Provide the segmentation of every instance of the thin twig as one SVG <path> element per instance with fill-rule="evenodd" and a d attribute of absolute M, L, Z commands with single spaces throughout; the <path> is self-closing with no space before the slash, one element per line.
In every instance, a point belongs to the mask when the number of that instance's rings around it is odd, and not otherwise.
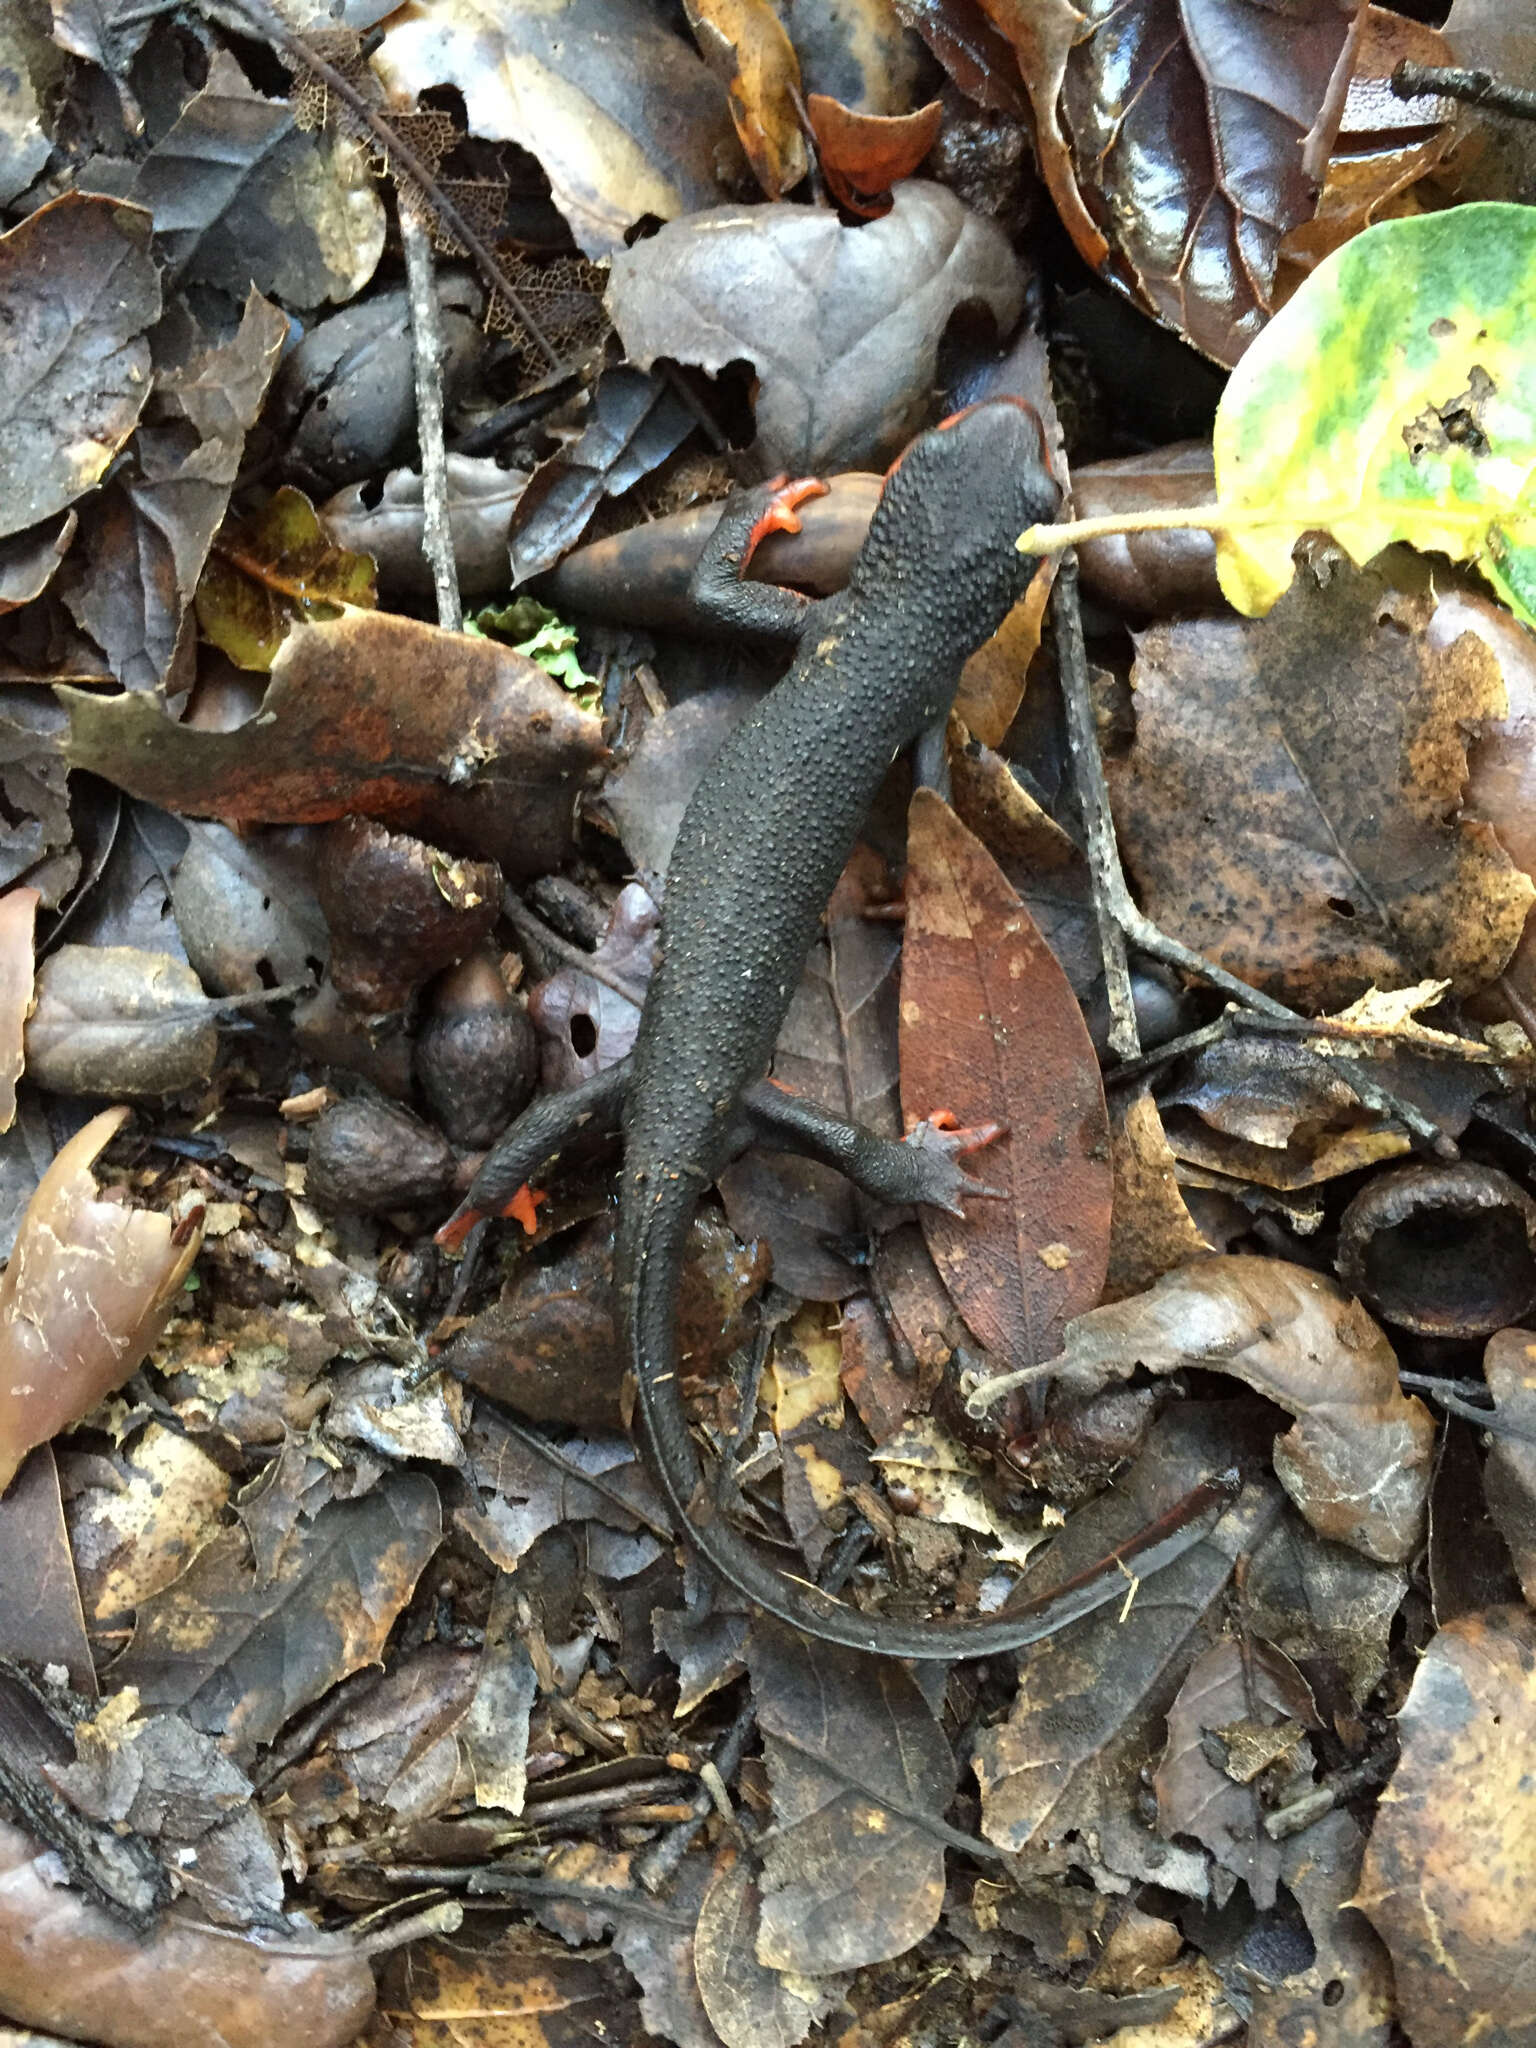
<path fill-rule="evenodd" d="M 242 14 L 260 33 L 297 60 L 341 100 L 376 140 L 399 184 L 401 174 L 420 189 L 434 216 L 461 244 L 475 262 L 487 284 L 501 294 L 553 370 L 562 368 L 562 360 L 526 303 L 484 241 L 442 189 L 434 175 L 385 118 L 367 100 L 352 82 L 261 0 L 220 0 L 220 4 Z"/>
<path fill-rule="evenodd" d="M 1422 1393 L 1450 1414 L 1461 1418 L 1493 1435 L 1528 1444 L 1536 1444 L 1536 1432 L 1502 1416 L 1497 1409 L 1480 1407 L 1468 1394 L 1483 1394 L 1492 1399 L 1491 1391 L 1480 1382 L 1459 1382 L 1431 1375 L 1402 1371 L 1398 1375 L 1400 1384 L 1410 1391 Z"/>
<path fill-rule="evenodd" d="M 1460 67 L 1429 66 L 1405 60 L 1397 65 L 1389 80 L 1393 93 L 1404 100 L 1428 96 L 1449 98 L 1528 120 L 1536 120 L 1536 91 L 1503 82 L 1487 71 Z"/>
<path fill-rule="evenodd" d="M 422 549 L 432 568 L 439 627 L 451 632 L 462 632 L 463 621 L 448 496 L 441 373 L 443 346 L 431 240 L 417 209 L 416 195 L 409 190 L 398 190 L 398 214 L 405 264 L 413 346 L 423 517 Z"/>
<path fill-rule="evenodd" d="M 1121 1062 L 1139 1058 L 1141 1046 L 1124 933 L 1111 900 L 1109 875 L 1119 860 L 1112 858 L 1113 838 L 1101 762 L 1092 723 L 1091 700 L 1085 702 L 1085 693 L 1067 690 L 1063 682 L 1068 742 L 1088 845 L 1092 895 L 1103 963 L 1110 1022 L 1108 1040 L 1110 1049 Z M 1067 554 L 1059 563 L 1051 597 L 1052 620 L 1061 671 L 1086 678 L 1087 672 L 1075 554 Z M 1098 769 L 1096 788 L 1093 770 Z"/>
<path fill-rule="evenodd" d="M 643 992 L 626 983 L 594 953 L 586 951 L 561 937 L 509 889 L 505 894 L 503 908 L 505 917 L 520 937 L 529 938 L 569 965 L 587 974 L 634 1006 L 639 1007 L 643 1000 Z"/>

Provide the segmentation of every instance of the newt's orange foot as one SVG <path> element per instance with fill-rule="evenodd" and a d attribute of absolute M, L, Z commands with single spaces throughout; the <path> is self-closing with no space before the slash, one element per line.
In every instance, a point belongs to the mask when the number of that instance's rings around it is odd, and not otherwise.
<path fill-rule="evenodd" d="M 797 507 L 808 501 L 828 493 L 829 485 L 821 479 L 810 477 L 791 480 L 781 475 L 766 486 L 772 495 L 765 509 L 752 526 L 742 555 L 742 569 L 746 568 L 758 546 L 771 534 L 778 532 L 797 534 L 802 530 Z"/>
<path fill-rule="evenodd" d="M 980 1183 L 961 1171 L 957 1161 L 963 1155 L 993 1142 L 1004 1134 L 1006 1127 L 994 1122 L 961 1127 L 951 1111 L 939 1110 L 913 1127 L 903 1142 L 921 1157 L 921 1167 L 915 1178 L 915 1200 L 963 1217 L 963 1199 L 982 1197 L 1008 1199 L 1008 1190 Z"/>
<path fill-rule="evenodd" d="M 528 1183 L 524 1183 L 499 1213 L 503 1216 L 518 1221 L 528 1236 L 535 1235 L 538 1227 L 537 1208 L 549 1199 L 545 1191 L 533 1189 Z"/>
<path fill-rule="evenodd" d="M 454 1251 L 459 1249 L 477 1224 L 484 1219 L 485 1212 L 471 1208 L 459 1211 L 434 1234 L 434 1242 L 445 1250 Z"/>

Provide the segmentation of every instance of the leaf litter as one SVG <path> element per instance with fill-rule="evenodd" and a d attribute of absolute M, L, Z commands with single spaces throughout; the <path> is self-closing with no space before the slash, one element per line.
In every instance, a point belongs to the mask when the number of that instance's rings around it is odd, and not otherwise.
<path fill-rule="evenodd" d="M 432 2040 L 477 2025 L 726 2047 L 962 2039 L 1412 2042 L 1531 2038 L 1524 1899 L 1536 1528 L 1532 1082 L 1527 128 L 1434 89 L 1392 95 L 1397 61 L 1525 66 L 1518 27 L 1458 0 L 1442 34 L 1383 8 L 1254 5 L 758 4 L 363 7 L 329 28 L 260 0 L 88 10 L 63 0 L 0 26 L 0 312 L 11 338 L 0 420 L 0 794 L 4 802 L 0 1346 L 0 2016 L 91 2043 Z M 777 1083 L 893 1137 L 925 1115 L 996 1125 L 967 1219 L 875 1209 L 828 1168 L 754 1149 L 696 1218 L 678 1307 L 683 1398 L 717 1473 L 708 1502 L 856 1609 L 987 1614 L 1120 1554 L 1125 1596 L 1011 1659 L 915 1669 L 803 1638 L 724 1597 L 682 1544 L 634 1447 L 616 1334 L 611 1139 L 600 1120 L 461 1262 L 432 1237 L 515 1110 L 601 1079 L 634 1043 L 680 814 L 707 761 L 784 665 L 770 637 L 705 638 L 690 575 L 733 480 L 843 472 L 751 565 L 821 595 L 843 586 L 889 464 L 919 429 L 995 390 L 1035 405 L 1085 534 L 1080 668 L 1070 578 L 1045 576 L 967 672 L 938 790 L 897 765 L 837 889 L 773 1058 Z M 1224 1512 L 1155 1576 L 1124 1550 L 1231 1468 Z M 1117 910 L 1106 833 L 1138 900 Z"/>

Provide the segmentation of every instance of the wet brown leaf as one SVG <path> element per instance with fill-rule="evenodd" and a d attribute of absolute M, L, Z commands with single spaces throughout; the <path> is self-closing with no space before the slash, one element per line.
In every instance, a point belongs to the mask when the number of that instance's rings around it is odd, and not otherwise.
<path fill-rule="evenodd" d="M 223 1738 L 232 1755 L 249 1756 L 257 1744 L 270 1741 L 289 1716 L 353 1671 L 377 1660 L 396 1619 L 441 1537 L 438 1491 L 425 1475 L 398 1469 L 362 1499 L 332 1502 L 294 1531 L 265 1580 L 253 1571 L 251 1546 L 243 1530 L 226 1529 L 204 1548 L 177 1582 L 139 1607 L 132 1642 L 113 1670 L 116 1683 L 136 1686 L 145 1706 L 181 1707 L 196 1728 Z"/>
<path fill-rule="evenodd" d="M 472 136 L 520 144 L 538 158 L 550 180 L 553 196 L 585 255 L 599 259 L 622 249 L 626 229 L 647 214 L 665 220 L 715 203 L 736 152 L 726 108 L 712 75 L 686 43 L 637 0 L 563 0 L 551 7 L 508 10 L 489 0 L 452 0 L 448 6 L 412 0 L 396 11 L 373 64 L 394 96 L 409 97 L 435 86 L 454 85 L 463 95 Z"/>
<path fill-rule="evenodd" d="M 1168 1274 L 1143 1294 L 1087 1312 L 1069 1325 L 1055 1383 L 1059 1397 L 1082 1398 L 1140 1368 L 1160 1374 L 1194 1366 L 1231 1374 L 1296 1417 L 1294 1428 L 1274 1442 L 1275 1472 L 1317 1531 L 1386 1563 L 1406 1560 L 1421 1541 L 1434 1423 L 1422 1403 L 1400 1393 L 1393 1347 L 1371 1317 L 1333 1282 L 1287 1260 L 1225 1254 Z"/>
<path fill-rule="evenodd" d="M 118 472 L 105 492 L 84 509 L 82 532 L 59 581 L 59 591 L 76 620 L 103 648 L 115 677 L 128 689 L 153 689 L 167 677 L 214 532 L 225 514 L 248 432 L 256 420 L 289 328 L 285 314 L 253 290 L 247 295 L 239 328 L 221 344 L 199 335 L 181 361 L 157 363 L 155 389 L 140 423 L 131 466 Z"/>
<path fill-rule="evenodd" d="M 133 1373 L 159 1340 L 201 1243 L 201 1210 L 179 1227 L 167 1216 L 102 1199 L 90 1168 L 129 1114 L 118 1107 L 93 1118 L 61 1148 L 33 1194 L 0 1284 L 0 1492 L 9 1485 L 25 1453 L 76 1422 Z"/>
<path fill-rule="evenodd" d="M 1112 1194 L 1107 1121 L 1097 1059 L 1070 985 L 1016 895 L 986 851 L 933 793 L 919 790 L 910 811 L 906 933 L 901 984 L 903 1108 L 910 1123 L 945 1108 L 964 1126 L 997 1121 L 1007 1132 L 977 1156 L 976 1173 L 1008 1198 L 975 1200 L 965 1221 L 928 1207 L 922 1213 L 924 1236 L 964 1317 L 988 1349 L 1019 1366 L 1048 1357 L 1068 1319 L 1099 1297 L 1107 1264 Z"/>
<path fill-rule="evenodd" d="M 36 981 L 36 1004 L 25 1033 L 28 1072 L 39 1085 L 67 1093 L 148 1096 L 169 1094 L 209 1079 L 219 1049 L 215 1009 L 192 971 L 170 955 L 132 948 L 64 944 L 43 961 Z"/>
<path fill-rule="evenodd" d="M 349 485 L 319 507 L 319 519 L 338 547 L 374 558 L 380 594 L 390 600 L 431 595 L 430 568 L 423 551 L 422 483 L 418 472 L 402 469 L 389 472 L 380 488 Z M 447 455 L 447 485 L 450 527 L 461 592 L 468 599 L 505 592 L 508 578 L 508 535 L 511 517 L 529 477 L 524 469 L 503 469 L 495 459 Z"/>
<path fill-rule="evenodd" d="M 1312 162 L 1322 163 L 1343 107 L 1345 42 L 1360 0 L 1295 0 L 1281 12 L 1255 0 L 1219 0 L 1204 6 L 1141 0 L 983 0 L 993 21 L 1015 43 L 1035 114 L 1041 170 L 1082 257 L 1217 361 L 1233 364 L 1269 315 L 1278 245 L 1288 229 L 1311 216 L 1318 188 Z"/>
<path fill-rule="evenodd" d="M 1311 1755 L 1302 1730 L 1320 1725 L 1316 1705 L 1305 1681 L 1290 1659 L 1264 1641 L 1225 1637 L 1198 1656 L 1169 1712 L 1167 1746 L 1154 1779 L 1161 1828 L 1167 1835 L 1192 1835 L 1202 1842 L 1222 1868 L 1245 1882 L 1261 1913 L 1273 1908 L 1282 1862 L 1282 1849 L 1262 1828 L 1265 1806 L 1257 1779 L 1261 1773 L 1310 1783 Z"/>
<path fill-rule="evenodd" d="M 1016 51 L 975 0 L 896 0 L 895 10 L 901 20 L 923 38 L 935 58 L 965 94 L 984 107 L 1006 115 L 1023 116 L 1029 106 Z"/>
<path fill-rule="evenodd" d="M 344 136 L 301 131 L 289 103 L 256 93 L 228 49 L 213 50 L 206 81 L 138 166 L 125 195 L 155 215 L 155 254 L 175 282 L 211 285 L 240 302 L 252 288 L 305 310 L 330 298 L 347 299 L 368 283 L 383 251 L 386 219 L 382 199 L 373 181 L 359 174 L 359 147 Z"/>
<path fill-rule="evenodd" d="M 1425 591 L 1396 588 L 1380 573 L 1339 566 L 1322 589 L 1304 577 L 1262 621 L 1211 619 L 1153 628 L 1137 642 L 1135 746 L 1115 780 L 1116 820 L 1148 914 L 1233 972 L 1309 1010 L 1342 1006 L 1367 990 L 1444 977 L 1463 993 L 1492 981 L 1510 957 L 1536 893 L 1485 825 L 1458 814 L 1466 777 L 1466 727 L 1504 712 L 1505 691 L 1492 656 L 1471 634 L 1441 648 L 1425 638 L 1434 600 Z"/>
<path fill-rule="evenodd" d="M 295 621 L 335 620 L 346 605 L 370 608 L 375 604 L 374 564 L 369 556 L 348 553 L 334 545 L 307 496 L 285 485 L 254 515 L 223 528 L 213 541 L 211 554 L 196 585 L 197 620 L 205 635 L 241 668 L 262 672 L 270 670 Z"/>
<path fill-rule="evenodd" d="M 28 1455 L 11 1487 L 0 1500 L 0 1656 L 40 1670 L 50 1663 L 64 1666 L 71 1686 L 87 1698 L 96 1695 L 97 1683 L 61 1496 L 58 1469 L 51 1446 L 41 1445 Z"/>
<path fill-rule="evenodd" d="M 0 239 L 0 317 L 8 334 L 5 392 L 0 402 L 0 535 L 14 534 L 55 513 L 96 484 L 132 431 L 151 391 L 149 330 L 161 313 L 160 277 L 149 252 L 151 218 L 142 208 L 82 193 L 68 193 L 35 211 Z"/>
<path fill-rule="evenodd" d="M 910 180 L 899 187 L 891 214 L 851 229 L 825 208 L 786 205 L 715 209 L 673 224 L 614 258 L 607 305 L 631 359 L 646 368 L 663 355 L 716 371 L 745 358 L 759 375 L 753 461 L 760 475 L 782 470 L 803 474 L 884 462 L 917 430 L 928 404 L 939 339 L 958 305 L 983 305 L 1003 332 L 1012 327 L 1022 304 L 1023 278 L 1000 230 L 972 215 L 943 187 Z"/>
<path fill-rule="evenodd" d="M 100 2042 L 103 2048 L 179 2048 L 191 2038 L 220 2043 L 222 2048 L 269 2048 L 279 2038 L 291 2048 L 344 2048 L 356 2039 L 374 2006 L 374 1982 L 368 1962 L 349 1938 L 308 1927 L 299 1938 L 235 1939 L 175 1911 L 142 1940 L 98 1906 L 56 1882 L 56 1859 L 8 1823 L 0 1822 L 0 2005 L 14 2021 Z"/>
<path fill-rule="evenodd" d="M 1536 1337 L 1527 1329 L 1505 1329 L 1491 1337 L 1484 1352 L 1483 1374 L 1495 1401 L 1498 1421 L 1522 1432 L 1521 1437 L 1491 1432 L 1482 1476 L 1489 1510 L 1510 1552 L 1527 1605 L 1536 1606 Z"/>
<path fill-rule="evenodd" d="M 174 723 L 143 697 L 104 698 L 62 691 L 70 716 L 69 759 L 169 809 L 239 821 L 311 822 L 353 813 L 381 818 L 436 842 L 496 859 L 513 874 L 541 872 L 557 863 L 570 840 L 574 797 L 587 770 L 601 757 L 601 727 L 534 663 L 489 640 L 453 635 L 402 616 L 362 614 L 307 628 L 284 644 L 257 720 L 228 732 L 200 731 Z"/>
<path fill-rule="evenodd" d="M 1401 1758 L 1373 1827 L 1356 1899 L 1391 1951 L 1402 2023 L 1417 2048 L 1463 2048 L 1472 2031 L 1485 2048 L 1510 2048 L 1536 2040 L 1536 1961 L 1529 1939 L 1529 1901 L 1536 1878 L 1536 1780 L 1529 1765 L 1536 1734 L 1536 1620 L 1523 1608 L 1496 1608 L 1452 1622 L 1429 1642 L 1400 1715 Z"/>

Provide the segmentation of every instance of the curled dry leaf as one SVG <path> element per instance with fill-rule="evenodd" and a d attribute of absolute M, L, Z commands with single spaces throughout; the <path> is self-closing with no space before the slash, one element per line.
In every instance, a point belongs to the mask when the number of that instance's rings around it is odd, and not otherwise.
<path fill-rule="evenodd" d="M 714 209 L 679 221 L 614 258 L 607 305 L 632 361 L 646 367 L 662 355 L 717 371 L 731 361 L 748 360 L 758 372 L 756 465 L 764 476 L 782 468 L 800 475 L 885 461 L 915 432 L 930 396 L 939 341 L 952 314 L 966 303 L 986 308 L 1002 332 L 1010 329 L 1022 306 L 1024 279 L 1004 236 L 939 186 L 911 180 L 898 187 L 892 211 L 878 221 L 849 229 L 827 208 L 786 205 Z"/>
<path fill-rule="evenodd" d="M 351 484 L 318 508 L 321 522 L 339 548 L 374 558 L 381 595 L 391 598 L 429 596 L 432 590 L 430 567 L 423 550 L 422 480 L 418 472 L 402 469 L 389 472 L 380 490 Z M 496 459 L 449 454 L 446 459 L 449 520 L 461 593 L 468 598 L 505 592 L 508 578 L 508 534 L 511 518 L 529 478 L 525 470 L 501 468 Z"/>
<path fill-rule="evenodd" d="M 851 108 L 825 93 L 810 93 L 806 105 L 823 173 L 837 200 L 851 211 L 871 216 L 889 210 L 891 187 L 915 173 L 936 142 L 942 125 L 943 103 L 936 99 L 909 113 L 882 115 Z"/>
<path fill-rule="evenodd" d="M 1090 1311 L 1070 1324 L 1053 1379 L 1060 1394 L 1082 1399 L 1138 1368 L 1165 1374 L 1193 1366 L 1231 1374 L 1296 1417 L 1295 1426 L 1274 1445 L 1275 1471 L 1307 1520 L 1322 1534 L 1383 1562 L 1402 1562 L 1421 1541 L 1434 1427 L 1424 1404 L 1401 1393 L 1393 1348 L 1372 1318 L 1333 1282 L 1298 1265 L 1269 1257 L 1217 1256 L 1167 1275 L 1144 1294 Z"/>
<path fill-rule="evenodd" d="M 178 1226 L 168 1217 L 101 1198 L 90 1168 L 130 1113 L 120 1107 L 101 1112 L 70 1139 L 48 1167 L 26 1211 L 9 1264 L 0 1279 L 0 1492 L 8 1486 L 25 1452 L 76 1422 L 133 1373 L 158 1341 L 201 1243 L 201 1213 Z"/>
<path fill-rule="evenodd" d="M 194 973 L 172 955 L 133 948 L 65 944 L 48 957 L 37 974 L 37 1003 L 24 1035 L 28 1070 L 38 1084 L 65 1093 L 149 1096 L 169 1094 L 208 1080 L 219 1048 L 215 1011 Z"/>
<path fill-rule="evenodd" d="M 808 168 L 809 158 L 798 110 L 802 79 L 794 46 L 771 0 L 684 0 L 685 12 L 702 56 L 725 88 L 739 140 L 766 196 L 775 202 L 801 181 Z"/>
<path fill-rule="evenodd" d="M 919 790 L 910 811 L 906 933 L 901 980 L 901 1071 L 903 1106 L 909 1125 L 944 1108 L 963 1126 L 999 1122 L 1006 1132 L 976 1157 L 977 1176 L 1007 1197 L 974 1201 L 965 1220 L 925 1207 L 921 1221 L 930 1250 L 964 1318 L 992 1352 L 1022 1367 L 1049 1356 L 1070 1316 L 1098 1299 L 1106 1271 L 1113 1199 L 1107 1120 L 1098 1062 L 1072 988 L 1025 908 L 990 855 L 935 794 Z"/>
<path fill-rule="evenodd" d="M 191 1924 L 174 1914 L 142 1940 L 97 1906 L 55 1880 L 54 1858 L 17 1829 L 0 1821 L 0 2006 L 11 2020 L 117 2048 L 174 2048 L 193 2039 L 227 2048 L 347 2048 L 374 2009 L 375 1987 L 367 1959 L 349 1939 L 307 1927 L 299 1939 L 248 1936 Z"/>
<path fill-rule="evenodd" d="M 1536 1876 L 1536 1778 L 1530 1767 L 1536 1738 L 1536 1618 L 1523 1609 L 1497 1607 L 1453 1621 L 1427 1647 L 1400 1715 L 1401 1756 L 1388 1793 L 1379 1805 L 1355 1902 L 1366 1913 L 1392 1954 L 1402 2026 L 1417 2048 L 1463 2048 L 1470 2038 L 1502 2048 L 1531 2042 L 1536 2001 L 1536 1953 L 1531 1946 L 1529 1901 Z"/>
<path fill-rule="evenodd" d="M 33 212 L 0 240 L 0 321 L 7 335 L 5 387 L 0 417 L 0 536 L 15 533 L 62 509 L 97 483 L 137 421 L 151 389 L 151 355 L 147 332 L 161 312 L 160 278 L 149 251 L 151 219 L 143 209 L 105 198 L 70 192 Z"/>

